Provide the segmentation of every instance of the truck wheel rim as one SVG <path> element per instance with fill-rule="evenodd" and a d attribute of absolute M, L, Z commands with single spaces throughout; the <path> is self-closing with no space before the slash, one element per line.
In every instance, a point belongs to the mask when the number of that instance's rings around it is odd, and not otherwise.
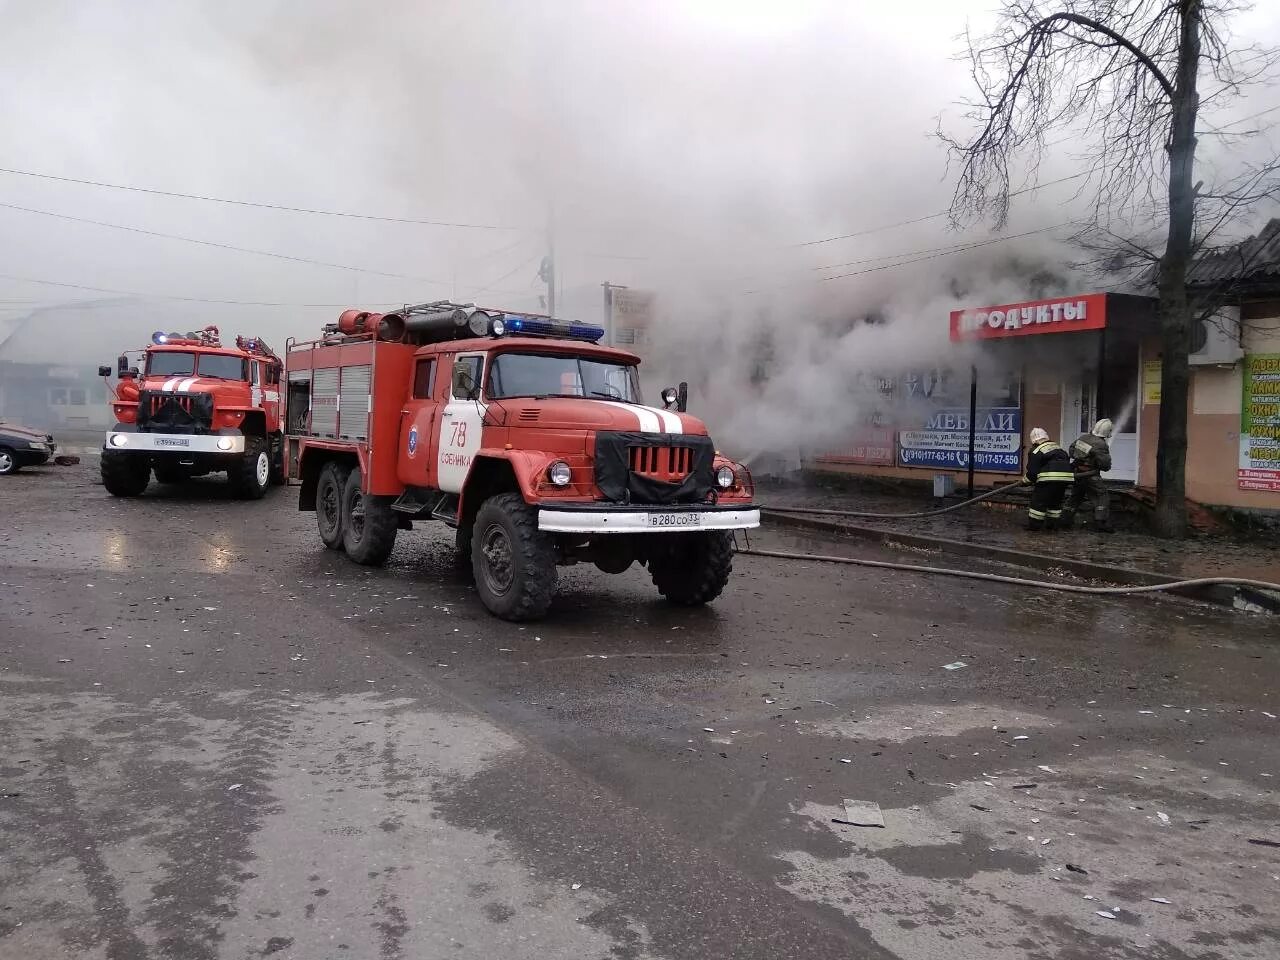
<path fill-rule="evenodd" d="M 268 482 L 270 470 L 270 464 L 266 452 L 260 452 L 257 458 L 255 466 L 256 479 L 259 486 L 265 486 Z"/>
<path fill-rule="evenodd" d="M 11 471 L 13 466 L 13 457 L 6 451 L 0 452 L 0 473 L 7 473 Z"/>
<path fill-rule="evenodd" d="M 491 524 L 485 531 L 481 544 L 481 551 L 484 561 L 482 567 L 487 586 L 494 595 L 503 595 L 509 590 L 514 579 L 514 567 L 511 543 L 505 531 L 498 524 Z"/>
<path fill-rule="evenodd" d="M 330 484 L 326 486 L 322 493 L 320 507 L 326 526 L 330 529 L 336 529 L 340 510 L 338 494 L 334 486 Z"/>

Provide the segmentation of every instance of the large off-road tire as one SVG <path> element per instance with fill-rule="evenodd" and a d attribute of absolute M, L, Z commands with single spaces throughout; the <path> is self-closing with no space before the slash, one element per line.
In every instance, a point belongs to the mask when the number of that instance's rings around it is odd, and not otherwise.
<path fill-rule="evenodd" d="M 102 482 L 107 491 L 114 496 L 131 498 L 140 496 L 146 489 L 150 481 L 151 469 L 149 459 L 145 454 L 133 453 L 121 453 L 104 450 L 100 463 L 100 471 Z"/>
<path fill-rule="evenodd" d="M 362 472 L 356 467 L 350 471 L 345 483 L 342 503 L 343 533 L 343 546 L 348 556 L 362 565 L 379 566 L 386 562 L 393 550 L 398 529 L 398 519 L 391 507 L 393 497 L 366 495 L 362 490 Z"/>
<path fill-rule="evenodd" d="M 15 451 L 8 447 L 0 446 L 0 475 L 7 475 L 17 472 L 20 467 Z"/>
<path fill-rule="evenodd" d="M 711 602 L 723 592 L 732 570 L 733 544 L 732 534 L 722 531 L 708 531 L 697 533 L 670 535 L 670 543 L 661 543 L 659 551 L 650 557 L 648 564 L 653 582 L 662 596 L 672 603 L 687 606 L 698 606 Z"/>
<path fill-rule="evenodd" d="M 472 568 L 477 590 L 484 605 L 499 618 L 512 621 L 526 621 L 542 617 L 550 607 L 556 584 L 556 558 L 552 537 L 538 529 L 536 510 L 528 506 L 518 493 L 505 493 L 490 498 L 480 506 L 473 528 Z"/>
<path fill-rule="evenodd" d="M 155 479 L 162 484 L 173 485 L 187 482 L 191 476 L 187 469 L 178 464 L 172 463 L 157 462 L 153 467 Z"/>
<path fill-rule="evenodd" d="M 248 435 L 245 439 L 245 452 L 228 470 L 228 477 L 235 494 L 241 499 L 261 499 L 270 487 L 270 450 L 264 438 Z"/>
<path fill-rule="evenodd" d="M 342 550 L 344 529 L 342 504 L 349 468 L 340 462 L 331 460 L 326 462 L 321 468 L 317 484 L 316 499 L 317 524 L 321 539 L 327 548 L 335 550 Z"/>
<path fill-rule="evenodd" d="M 455 536 L 456 560 L 460 567 L 467 570 L 472 568 L 474 532 L 474 524 L 461 524 L 456 528 Z"/>

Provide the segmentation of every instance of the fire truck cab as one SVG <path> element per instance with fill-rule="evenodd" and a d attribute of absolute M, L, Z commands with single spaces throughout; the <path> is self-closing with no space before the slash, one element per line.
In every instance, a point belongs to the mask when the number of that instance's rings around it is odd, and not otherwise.
<path fill-rule="evenodd" d="M 115 497 L 137 497 L 145 491 L 153 474 L 161 484 L 175 484 L 212 472 L 225 471 L 236 494 L 249 500 L 262 497 L 272 482 L 283 483 L 282 399 L 280 393 L 282 362 L 260 339 L 237 337 L 234 346 L 222 346 L 216 326 L 185 334 L 156 332 L 142 354 L 141 367 L 132 366 L 127 352 L 119 357 L 111 404 L 117 422 L 106 434 L 101 461 L 103 486 Z M 112 370 L 104 365 L 98 372 L 106 379 Z"/>
<path fill-rule="evenodd" d="M 589 561 L 605 572 L 621 573 L 635 563 L 646 566 L 659 592 L 678 604 L 701 605 L 720 595 L 732 569 L 732 531 L 760 525 L 748 470 L 718 454 L 702 422 L 684 412 L 642 404 L 635 354 L 598 345 L 601 327 L 437 301 L 382 315 L 349 310 L 316 341 L 287 344 L 286 471 L 300 487 L 299 509 L 316 512 L 322 542 L 365 565 L 387 561 L 399 530 L 412 528 L 413 520 L 436 519 L 454 528 L 459 558 L 471 567 L 481 600 L 494 615 L 514 621 L 542 617 L 552 602 L 558 565 Z"/>

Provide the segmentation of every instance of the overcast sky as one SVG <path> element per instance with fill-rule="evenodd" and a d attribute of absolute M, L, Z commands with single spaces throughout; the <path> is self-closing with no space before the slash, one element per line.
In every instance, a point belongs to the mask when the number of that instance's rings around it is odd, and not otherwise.
<path fill-rule="evenodd" d="M 552 221 L 564 289 L 591 288 L 605 280 L 650 286 L 708 280 L 712 292 L 740 292 L 765 265 L 810 285 L 814 266 L 883 257 L 957 242 L 941 220 L 805 248 L 792 245 L 925 216 L 945 208 L 951 192 L 944 156 L 930 132 L 968 89 L 965 66 L 952 58 L 967 19 L 980 26 L 993 0 L 920 0 L 896 5 L 778 0 L 428 2 L 421 0 L 196 3 L 192 0 L 10 0 L 1 4 L 0 168 L 247 201 L 471 225 L 450 227 L 321 216 L 165 197 L 0 173 L 0 203 L 339 265 L 323 266 L 199 245 L 0 207 L 4 275 L 0 287 L 0 318 L 13 317 L 27 302 L 101 297 L 100 291 L 27 282 L 37 280 L 153 295 L 322 306 L 262 307 L 172 303 L 177 316 L 277 338 L 314 332 L 342 306 L 452 298 L 531 309 L 542 287 L 535 276 Z M 1068 193 L 1047 189 L 1019 208 L 1014 225 L 1040 227 L 1071 218 Z M 1265 4 L 1236 27 L 1250 41 L 1280 40 L 1280 4 Z M 1225 121 L 1280 103 L 1274 89 L 1232 107 Z M 1041 179 L 1072 172 L 1083 163 L 1065 148 L 1045 165 Z M 873 278 L 881 287 L 899 282 L 890 269 Z"/>

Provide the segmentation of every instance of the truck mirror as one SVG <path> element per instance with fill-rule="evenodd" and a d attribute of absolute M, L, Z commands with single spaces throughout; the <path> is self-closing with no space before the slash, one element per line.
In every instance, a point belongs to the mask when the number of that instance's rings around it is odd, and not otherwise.
<path fill-rule="evenodd" d="M 683 381 L 679 384 L 676 405 L 678 411 L 683 413 L 687 410 L 688 396 L 688 383 Z"/>
<path fill-rule="evenodd" d="M 112 372 L 112 368 L 108 365 L 100 365 L 98 368 L 98 376 L 103 377 L 109 377 Z"/>
<path fill-rule="evenodd" d="M 473 379 L 471 371 L 471 365 L 464 361 L 456 361 L 453 366 L 452 383 L 452 393 L 455 398 L 471 400 L 477 399 L 479 390 Z"/>
<path fill-rule="evenodd" d="M 127 356 L 123 354 L 118 356 L 117 365 L 117 370 L 119 375 L 123 375 L 126 374 L 129 368 L 129 362 Z"/>

